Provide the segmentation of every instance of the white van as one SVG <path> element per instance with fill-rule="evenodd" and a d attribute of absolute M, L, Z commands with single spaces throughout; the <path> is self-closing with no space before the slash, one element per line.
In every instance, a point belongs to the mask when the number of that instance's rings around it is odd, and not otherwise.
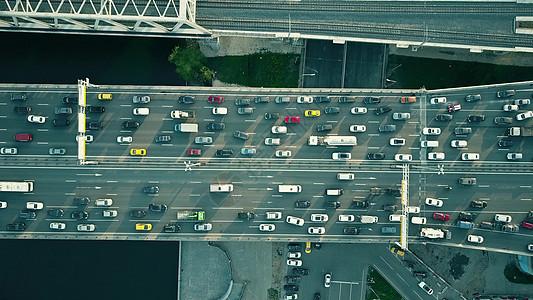
<path fill-rule="evenodd" d="M 337 175 L 337 179 L 340 180 L 354 180 L 355 178 L 355 174 L 353 173 L 338 173 Z"/>
<path fill-rule="evenodd" d="M 174 129 L 178 132 L 198 132 L 198 124 L 192 123 L 179 123 L 181 124 L 176 124 Z"/>
<path fill-rule="evenodd" d="M 143 115 L 141 116 L 149 115 L 149 108 L 143 107 L 141 108 L 134 108 L 133 110 L 133 114 L 136 115 Z"/>
<path fill-rule="evenodd" d="M 302 185 L 279 185 L 278 188 L 278 192 L 283 193 L 300 193 L 302 189 L 301 186 Z"/>
<path fill-rule="evenodd" d="M 379 222 L 378 221 L 378 217 L 376 216 L 369 216 L 364 215 L 360 216 L 360 222 L 366 224 L 370 224 Z"/>
<path fill-rule="evenodd" d="M 233 185 L 231 184 L 211 184 L 210 187 L 210 192 L 232 192 L 234 189 Z"/>
<path fill-rule="evenodd" d="M 424 148 L 432 148 L 437 147 L 439 146 L 439 142 L 437 141 L 421 141 L 421 147 Z"/>
<path fill-rule="evenodd" d="M 343 193 L 343 189 L 338 188 L 335 188 L 331 189 L 326 189 L 326 195 L 331 196 L 341 196 Z"/>
<path fill-rule="evenodd" d="M 401 219 L 402 215 L 395 214 L 391 214 L 390 216 L 389 214 L 389 221 L 392 222 L 401 222 Z"/>

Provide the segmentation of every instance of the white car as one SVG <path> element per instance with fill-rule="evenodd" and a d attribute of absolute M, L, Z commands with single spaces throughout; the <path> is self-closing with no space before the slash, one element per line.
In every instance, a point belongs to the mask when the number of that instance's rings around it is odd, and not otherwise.
<path fill-rule="evenodd" d="M 389 140 L 389 144 L 392 146 L 401 146 L 405 145 L 406 140 L 403 138 L 392 138 Z"/>
<path fill-rule="evenodd" d="M 392 222 L 401 222 L 402 216 L 402 215 L 395 214 L 391 214 L 390 216 L 389 214 L 389 221 Z"/>
<path fill-rule="evenodd" d="M 325 275 L 324 282 L 324 286 L 327 288 L 329 288 L 331 284 L 331 275 L 330 273 L 326 273 Z"/>
<path fill-rule="evenodd" d="M 516 119 L 519 121 L 531 118 L 533 117 L 533 111 L 526 111 L 526 112 L 518 114 L 517 116 L 516 114 Z"/>
<path fill-rule="evenodd" d="M 274 134 L 283 134 L 287 133 L 287 127 L 285 126 L 272 126 L 271 131 Z"/>
<path fill-rule="evenodd" d="M 113 203 L 112 199 L 98 199 L 95 201 L 95 205 L 98 206 L 102 206 L 107 207 L 112 205 Z"/>
<path fill-rule="evenodd" d="M 301 252 L 288 252 L 288 258 L 297 259 L 301 258 Z"/>
<path fill-rule="evenodd" d="M 284 158 L 292 156 L 290 155 L 292 154 L 290 150 L 278 150 L 275 152 L 275 156 L 279 158 Z"/>
<path fill-rule="evenodd" d="M 347 159 L 351 159 L 351 153 L 346 153 L 336 152 L 332 154 L 332 159 L 337 160 Z"/>
<path fill-rule="evenodd" d="M 282 218 L 282 212 L 266 212 L 266 219 L 269 220 L 278 220 Z"/>
<path fill-rule="evenodd" d="M 467 147 L 467 143 L 468 144 L 466 140 L 452 140 L 450 144 L 451 144 L 451 147 L 458 148 L 462 148 Z"/>
<path fill-rule="evenodd" d="M 412 155 L 408 154 L 396 154 L 395 157 L 395 161 L 404 162 L 408 162 L 412 161 Z"/>
<path fill-rule="evenodd" d="M 411 223 L 414 224 L 418 224 L 423 225 L 421 224 L 426 224 L 427 220 L 425 217 L 412 217 L 411 219 Z"/>
<path fill-rule="evenodd" d="M 195 227 L 193 227 L 195 231 L 203 231 L 201 232 L 211 231 L 212 229 L 212 224 L 210 223 L 198 223 L 193 226 Z"/>
<path fill-rule="evenodd" d="M 468 242 L 477 243 L 483 243 L 484 239 L 482 236 L 474 235 L 468 235 Z"/>
<path fill-rule="evenodd" d="M 421 282 L 417 285 L 419 285 L 419 287 L 423 289 L 427 294 L 431 295 L 433 294 L 433 290 L 424 282 Z"/>
<path fill-rule="evenodd" d="M 120 143 L 132 143 L 132 137 L 130 136 L 118 136 L 117 138 L 117 142 Z"/>
<path fill-rule="evenodd" d="M 317 234 L 321 235 L 325 233 L 325 228 L 323 227 L 309 227 L 308 229 L 308 233 L 311 234 Z"/>
<path fill-rule="evenodd" d="M 44 206 L 43 203 L 39 202 L 27 202 L 26 205 L 26 209 L 31 210 L 39 210 L 43 209 Z"/>
<path fill-rule="evenodd" d="M 441 129 L 439 128 L 423 128 L 423 134 L 426 135 L 440 135 L 441 133 Z"/>
<path fill-rule="evenodd" d="M 85 135 L 85 141 L 86 143 L 90 143 L 93 142 L 94 138 L 93 135 Z M 76 136 L 76 141 L 79 141 L 79 136 Z"/>
<path fill-rule="evenodd" d="M 213 138 L 211 137 L 204 137 L 198 136 L 200 137 L 196 137 L 194 141 L 197 144 L 212 144 L 213 140 Z"/>
<path fill-rule="evenodd" d="M 416 206 L 408 206 L 407 208 L 407 212 L 410 213 L 420 213 L 420 207 Z"/>
<path fill-rule="evenodd" d="M 0 201 L 0 209 L 4 209 L 7 208 L 8 203 L 4 201 Z"/>
<path fill-rule="evenodd" d="M 518 107 L 520 106 L 512 104 L 508 104 L 503 106 L 503 111 L 507 112 L 516 111 L 520 108 Z"/>
<path fill-rule="evenodd" d="M 297 103 L 312 103 L 313 101 L 313 97 L 309 96 L 299 96 L 297 99 Z"/>
<path fill-rule="evenodd" d="M 443 104 L 447 102 L 447 98 L 445 97 L 434 97 L 430 99 L 430 103 L 433 104 Z"/>
<path fill-rule="evenodd" d="M 316 222 L 323 222 L 323 223 L 327 222 L 329 218 L 327 214 L 311 214 L 311 221 Z"/>
<path fill-rule="evenodd" d="M 279 138 L 266 138 L 264 142 L 266 146 L 267 145 L 280 145 L 281 141 L 281 139 Z"/>
<path fill-rule="evenodd" d="M 41 124 L 45 123 L 46 119 L 46 117 L 34 115 L 28 115 L 27 120 L 28 122 Z"/>
<path fill-rule="evenodd" d="M 303 226 L 304 224 L 304 219 L 296 217 L 291 216 L 287 216 L 286 221 L 289 225 L 290 224 L 298 226 Z"/>
<path fill-rule="evenodd" d="M 303 262 L 301 260 L 297 259 L 287 259 L 287 265 L 290 266 L 302 266 Z"/>
<path fill-rule="evenodd" d="M 78 224 L 77 229 L 79 231 L 87 232 L 91 232 L 95 230 L 95 225 L 93 224 Z"/>
<path fill-rule="evenodd" d="M 132 100 L 134 104 L 135 103 L 143 103 L 145 104 L 150 102 L 150 97 L 148 96 L 133 96 Z"/>
<path fill-rule="evenodd" d="M 338 221 L 341 222 L 354 222 L 355 220 L 355 216 L 353 215 L 345 215 L 341 214 L 340 216 L 339 214 Z"/>
<path fill-rule="evenodd" d="M 366 130 L 366 126 L 364 125 L 351 125 L 349 129 L 351 133 L 352 132 L 356 133 L 359 132 L 365 132 Z"/>
<path fill-rule="evenodd" d="M 510 215 L 496 214 L 494 220 L 498 222 L 504 222 L 508 223 L 512 221 L 512 217 Z"/>
<path fill-rule="evenodd" d="M 506 156 L 508 160 L 521 160 L 523 157 L 522 153 L 508 153 L 507 156 Z"/>
<path fill-rule="evenodd" d="M 527 248 L 529 251 L 533 251 L 533 244 L 528 244 Z"/>
<path fill-rule="evenodd" d="M 118 213 L 116 210 L 104 210 L 102 213 L 103 217 L 110 218 L 112 218 L 117 217 Z"/>
<path fill-rule="evenodd" d="M 51 228 L 49 229 L 56 230 L 64 230 L 66 229 L 66 225 L 65 223 L 57 222 L 53 222 L 51 223 L 50 223 L 49 227 Z"/>
<path fill-rule="evenodd" d="M 470 161 L 479 160 L 479 156 L 480 157 L 478 153 L 463 153 L 461 157 L 463 161 Z"/>
<path fill-rule="evenodd" d="M 216 107 L 212 109 L 212 114 L 215 115 L 226 115 L 227 113 L 227 108 L 223 107 Z"/>
<path fill-rule="evenodd" d="M 260 224 L 259 226 L 259 230 L 262 231 L 267 232 L 271 232 L 275 230 L 275 225 L 273 224 Z"/>
<path fill-rule="evenodd" d="M 352 115 L 353 114 L 366 114 L 367 112 L 367 108 L 365 107 L 352 107 L 350 111 Z"/>
<path fill-rule="evenodd" d="M 394 121 L 395 120 L 407 120 L 411 118 L 410 113 L 393 113 L 392 117 Z"/>
<path fill-rule="evenodd" d="M 431 160 L 444 160 L 445 158 L 445 154 L 441 152 L 432 152 L 428 153 L 428 159 Z"/>
<path fill-rule="evenodd" d="M 14 147 L 11 148 L 3 147 L 0 150 L 0 154 L 5 155 L 16 155 L 18 153 L 18 149 Z"/>
<path fill-rule="evenodd" d="M 530 103 L 530 99 L 515 99 L 514 102 L 515 105 L 523 106 L 524 105 L 529 105 Z"/>
<path fill-rule="evenodd" d="M 438 207 L 442 207 L 443 205 L 443 201 L 439 199 L 431 198 L 426 198 L 425 203 L 426 205 Z"/>

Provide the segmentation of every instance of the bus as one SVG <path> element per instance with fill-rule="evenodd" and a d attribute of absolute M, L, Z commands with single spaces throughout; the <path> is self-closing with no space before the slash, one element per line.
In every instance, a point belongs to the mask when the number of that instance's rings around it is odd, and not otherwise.
<path fill-rule="evenodd" d="M 25 192 L 23 193 L 33 192 L 33 182 L 12 182 L 0 181 L 0 192 Z"/>

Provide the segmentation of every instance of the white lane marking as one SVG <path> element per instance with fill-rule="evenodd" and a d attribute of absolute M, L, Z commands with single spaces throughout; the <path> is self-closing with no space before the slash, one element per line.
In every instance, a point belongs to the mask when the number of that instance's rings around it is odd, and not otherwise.
<path fill-rule="evenodd" d="M 390 267 L 391 271 L 393 268 L 381 255 L 380 257 L 386 265 Z"/>
<path fill-rule="evenodd" d="M 530 185 L 526 185 L 528 186 L 519 186 L 522 188 L 529 188 L 533 187 Z"/>
<path fill-rule="evenodd" d="M 201 195 L 199 194 L 190 194 L 191 197 L 198 197 Z"/>
<path fill-rule="evenodd" d="M 520 200 L 525 201 L 530 201 L 533 199 L 529 198 L 523 198 Z"/>
<path fill-rule="evenodd" d="M 37 144 L 42 145 L 46 145 L 50 143 L 46 142 L 38 142 Z"/>
<path fill-rule="evenodd" d="M 317 185 L 324 185 L 324 182 L 315 182 L 312 184 Z"/>
<path fill-rule="evenodd" d="M 75 180 L 65 180 L 65 183 L 74 183 L 77 181 Z"/>
<path fill-rule="evenodd" d="M 491 186 L 489 185 L 478 185 L 478 187 L 483 188 L 487 188 Z"/>

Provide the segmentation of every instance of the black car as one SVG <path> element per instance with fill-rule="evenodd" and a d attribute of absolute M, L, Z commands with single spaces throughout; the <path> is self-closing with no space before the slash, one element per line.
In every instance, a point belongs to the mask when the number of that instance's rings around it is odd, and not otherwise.
<path fill-rule="evenodd" d="M 168 208 L 167 205 L 163 204 L 159 204 L 151 203 L 149 206 L 150 211 L 157 212 L 166 212 Z"/>
<path fill-rule="evenodd" d="M 341 103 L 351 103 L 355 102 L 355 98 L 354 97 L 350 97 L 342 96 L 340 98 L 339 96 L 338 102 Z"/>
<path fill-rule="evenodd" d="M 159 190 L 159 187 L 157 186 L 150 186 L 143 188 L 143 192 L 147 194 L 158 194 Z"/>
<path fill-rule="evenodd" d="M 499 98 L 503 98 L 510 97 L 515 95 L 515 90 L 510 89 L 508 90 L 501 90 L 497 92 L 497 97 Z"/>
<path fill-rule="evenodd" d="M 51 209 L 50 210 L 49 209 L 47 213 L 49 216 L 56 217 L 62 217 L 64 215 L 64 211 L 61 209 Z"/>
<path fill-rule="evenodd" d="M 333 125 L 327 124 L 321 124 L 317 125 L 317 131 L 320 132 L 327 131 L 331 131 L 333 127 L 331 126 Z"/>
<path fill-rule="evenodd" d="M 88 106 L 87 108 L 87 112 L 92 113 L 104 113 L 105 111 L 105 107 L 101 106 Z"/>
<path fill-rule="evenodd" d="M 499 147 L 503 147 L 507 148 L 512 147 L 514 143 L 513 140 L 509 139 L 501 139 L 503 140 L 499 140 L 498 145 Z"/>
<path fill-rule="evenodd" d="M 459 215 L 459 220 L 471 222 L 475 219 L 476 215 L 477 214 L 465 212 L 461 212 Z"/>
<path fill-rule="evenodd" d="M 192 104 L 195 103 L 195 98 L 191 96 L 180 96 L 178 99 L 178 103 L 188 104 Z"/>
<path fill-rule="evenodd" d="M 227 149 L 220 149 L 216 151 L 216 156 L 223 157 L 228 157 L 233 155 L 233 150 Z"/>
<path fill-rule="evenodd" d="M 292 274 L 294 275 L 301 276 L 306 276 L 310 274 L 310 271 L 308 269 L 304 268 L 295 268 L 292 270 Z"/>
<path fill-rule="evenodd" d="M 340 108 L 338 107 L 326 107 L 324 110 L 325 114 L 339 114 L 340 112 Z"/>
<path fill-rule="evenodd" d="M 470 115 L 467 117 L 467 121 L 470 122 L 480 122 L 485 121 L 485 115 Z"/>
<path fill-rule="evenodd" d="M 391 111 L 392 109 L 391 105 L 385 105 L 387 106 L 382 106 L 377 108 L 377 109 L 374 110 L 374 112 L 376 115 L 380 115 Z"/>
<path fill-rule="evenodd" d="M 327 208 L 332 208 L 336 209 L 340 207 L 340 202 L 336 201 L 325 201 L 324 203 L 324 207 Z"/>
<path fill-rule="evenodd" d="M 331 102 L 331 98 L 326 96 L 317 96 L 319 97 L 314 97 L 314 102 L 319 103 L 327 103 Z"/>
<path fill-rule="evenodd" d="M 465 97 L 465 101 L 470 102 L 480 101 L 481 99 L 481 95 L 479 94 L 475 94 L 473 95 L 468 95 Z"/>
<path fill-rule="evenodd" d="M 164 226 L 164 232 L 167 233 L 175 233 L 180 231 L 181 229 L 181 227 L 176 223 L 169 223 Z"/>
<path fill-rule="evenodd" d="M 102 122 L 98 122 L 94 121 L 92 122 L 88 122 L 87 125 L 87 129 L 92 130 L 100 130 L 102 127 Z"/>
<path fill-rule="evenodd" d="M 363 101 L 365 104 L 369 104 L 380 103 L 381 101 L 379 97 L 365 97 L 363 100 Z"/>
<path fill-rule="evenodd" d="M 6 230 L 11 231 L 24 231 L 26 227 L 25 223 L 19 222 L 13 222 L 15 223 L 10 223 L 6 225 Z"/>
<path fill-rule="evenodd" d="M 426 276 L 426 272 L 420 271 L 417 271 L 413 272 L 413 275 L 416 277 L 421 279 L 426 278 L 427 274 Z"/>
<path fill-rule="evenodd" d="M 284 285 L 284 290 L 288 291 L 292 291 L 296 292 L 300 290 L 299 289 L 298 285 Z"/>
<path fill-rule="evenodd" d="M 19 217 L 23 219 L 36 219 L 37 214 L 36 213 L 35 211 L 24 210 L 19 213 Z"/>
<path fill-rule="evenodd" d="M 235 105 L 238 106 L 249 106 L 251 103 L 252 102 L 248 99 L 239 99 L 235 100 Z"/>
<path fill-rule="evenodd" d="M 398 197 L 401 196 L 401 188 L 397 187 L 388 187 L 386 191 L 388 195 L 394 196 Z"/>
<path fill-rule="evenodd" d="M 392 124 L 385 124 L 387 125 L 383 125 L 379 126 L 378 131 L 381 132 L 392 132 L 396 131 L 396 125 Z"/>
<path fill-rule="evenodd" d="M 386 211 L 393 212 L 397 210 L 397 206 L 396 205 L 384 204 L 386 205 L 382 205 L 384 206 L 382 207 L 384 211 Z"/>
<path fill-rule="evenodd" d="M 485 208 L 487 207 L 487 203 L 486 201 L 474 200 L 472 202 L 471 200 L 470 206 L 473 208 Z"/>
<path fill-rule="evenodd" d="M 460 128 L 462 127 L 459 127 L 454 129 L 454 134 L 457 135 L 463 135 L 472 133 L 472 128 L 466 127 Z"/>
<path fill-rule="evenodd" d="M 85 205 L 89 204 L 90 200 L 88 197 L 76 197 L 74 200 L 74 204 L 79 205 Z"/>
<path fill-rule="evenodd" d="M 285 276 L 285 281 L 286 279 L 287 284 L 299 284 L 301 280 L 301 277 L 299 276 Z"/>
<path fill-rule="evenodd" d="M 26 101 L 27 98 L 25 94 L 11 94 L 11 101 Z"/>
<path fill-rule="evenodd" d="M 265 113 L 264 115 L 264 119 L 266 120 L 273 119 L 277 119 L 281 116 L 280 115 L 279 113 Z"/>
<path fill-rule="evenodd" d="M 70 123 L 71 122 L 67 119 L 54 119 L 52 122 L 53 126 L 68 126 Z"/>
<path fill-rule="evenodd" d="M 365 200 L 352 200 L 351 207 L 357 208 L 355 207 L 365 208 L 369 206 L 369 202 Z"/>
<path fill-rule="evenodd" d="M 291 251 L 299 251 L 301 249 L 301 245 L 299 244 L 294 243 L 290 243 L 289 245 L 288 243 L 288 250 Z"/>
<path fill-rule="evenodd" d="M 254 102 L 257 103 L 268 103 L 269 101 L 269 97 L 265 96 L 258 96 L 254 98 Z"/>
<path fill-rule="evenodd" d="M 135 121 L 126 121 L 122 123 L 122 128 L 125 129 L 135 129 L 139 127 L 139 122 Z"/>
<path fill-rule="evenodd" d="M 14 108 L 14 112 L 18 114 L 27 114 L 31 112 L 31 107 L 27 106 L 15 106 Z"/>
<path fill-rule="evenodd" d="M 252 212 L 239 212 L 238 214 L 238 218 L 244 220 L 250 220 L 255 218 L 255 214 Z"/>
<path fill-rule="evenodd" d="M 310 207 L 310 201 L 307 201 L 302 200 L 298 201 L 295 201 L 295 207 L 300 208 L 305 208 Z"/>
<path fill-rule="evenodd" d="M 71 213 L 70 217 L 73 219 L 84 220 L 88 219 L 89 214 L 87 213 L 89 212 L 81 211 L 75 211 Z"/>
<path fill-rule="evenodd" d="M 453 116 L 449 114 L 439 114 L 435 116 L 435 120 L 438 121 L 451 121 L 453 118 Z"/>
<path fill-rule="evenodd" d="M 319 292 L 315 292 L 314 295 L 313 300 L 320 300 L 321 298 L 321 294 Z"/>
<path fill-rule="evenodd" d="M 383 160 L 385 158 L 385 154 L 383 153 L 376 152 L 372 152 L 367 154 L 367 158 L 370 160 Z"/>
<path fill-rule="evenodd" d="M 129 214 L 130 217 L 137 218 L 142 218 L 146 216 L 146 212 L 142 210 L 131 210 Z"/>
<path fill-rule="evenodd" d="M 481 222 L 480 224 L 480 228 L 487 229 L 493 229 L 495 228 L 495 224 L 490 222 Z"/>
<path fill-rule="evenodd" d="M 415 266 L 414 262 L 406 260 L 404 260 L 403 263 L 404 264 L 406 268 L 411 269 L 413 269 Z"/>
<path fill-rule="evenodd" d="M 170 135 L 156 135 L 154 139 L 154 140 L 156 143 L 159 142 L 171 142 L 172 139 Z"/>
<path fill-rule="evenodd" d="M 221 130 L 225 129 L 225 124 L 223 123 L 217 123 L 211 122 L 207 124 L 207 129 L 210 130 Z"/>
<path fill-rule="evenodd" d="M 321 243 L 313 243 L 313 246 L 315 250 L 320 250 L 321 248 Z"/>
<path fill-rule="evenodd" d="M 494 122 L 495 124 L 500 125 L 511 124 L 513 120 L 511 117 L 495 117 Z"/>
<path fill-rule="evenodd" d="M 233 136 L 240 139 L 247 140 L 249 139 L 249 135 L 241 131 L 237 130 L 235 132 L 234 130 Z"/>
<path fill-rule="evenodd" d="M 78 98 L 76 97 L 64 97 L 62 101 L 63 104 L 77 104 L 78 102 Z"/>
<path fill-rule="evenodd" d="M 348 226 L 344 228 L 343 233 L 349 235 L 357 235 L 361 233 L 361 228 L 352 226 Z"/>

